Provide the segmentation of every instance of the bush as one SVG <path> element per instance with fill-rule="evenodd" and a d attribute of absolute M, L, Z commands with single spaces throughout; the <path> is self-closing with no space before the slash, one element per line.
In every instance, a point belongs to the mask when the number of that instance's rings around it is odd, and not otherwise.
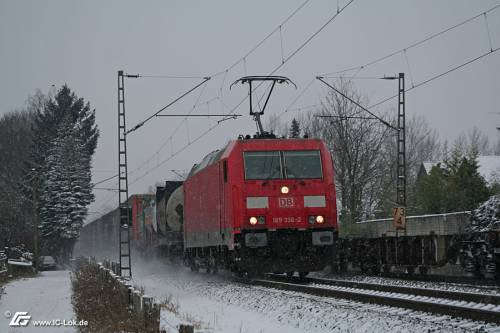
<path fill-rule="evenodd" d="M 127 332 L 143 332 L 145 327 L 144 316 L 143 316 L 129 308 L 128 300 L 123 293 L 123 288 L 115 278 L 108 274 L 104 274 L 97 264 L 82 264 L 71 276 L 73 294 L 72 295 L 72 303 L 77 320 L 84 320 L 88 321 L 88 326 L 84 327 L 79 327 L 80 332 Z"/>

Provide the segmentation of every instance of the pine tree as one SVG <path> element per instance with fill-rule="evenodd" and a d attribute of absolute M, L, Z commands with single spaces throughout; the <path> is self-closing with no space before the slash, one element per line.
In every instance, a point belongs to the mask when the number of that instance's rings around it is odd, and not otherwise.
<path fill-rule="evenodd" d="M 453 153 L 451 159 L 445 162 L 448 171 L 449 183 L 450 184 L 448 190 L 449 192 L 448 211 L 456 210 L 471 210 L 476 208 L 479 203 L 483 202 L 489 198 L 490 192 L 484 179 L 478 172 L 478 168 L 479 168 L 476 157 L 476 153 L 473 153 L 468 156 L 461 156 L 457 153 Z"/>
<path fill-rule="evenodd" d="M 300 136 L 301 129 L 300 128 L 300 123 L 294 118 L 292 121 L 290 131 L 289 129 L 290 134 L 290 138 L 299 138 Z"/>
<path fill-rule="evenodd" d="M 432 167 L 430 174 L 419 181 L 417 185 L 417 192 L 416 196 L 419 213 L 442 213 L 469 210 L 473 210 L 482 202 L 489 198 L 490 192 L 483 177 L 478 173 L 478 164 L 475 155 L 464 156 L 458 150 L 454 150 L 450 158 L 442 164 Z"/>
<path fill-rule="evenodd" d="M 47 161 L 47 176 L 43 184 L 43 190 L 40 198 L 41 206 L 40 215 L 41 219 L 40 228 L 41 235 L 47 240 L 49 249 L 54 252 L 60 252 L 63 256 L 69 254 L 82 226 L 87 213 L 87 207 L 93 199 L 90 183 L 90 159 L 84 144 L 79 137 L 77 129 L 71 126 L 71 121 L 64 121 L 61 126 L 48 152 Z"/>
<path fill-rule="evenodd" d="M 67 118 L 76 128 L 88 154 L 92 156 L 96 149 L 99 132 L 95 123 L 95 110 L 90 110 L 90 104 L 84 102 L 83 98 L 78 98 L 70 89 L 67 85 L 63 85 L 54 98 L 40 98 L 39 105 L 35 112 L 34 129 L 35 137 L 33 151 L 34 158 L 36 163 L 41 166 L 45 164 L 45 158 L 58 130 L 61 123 Z"/>
<path fill-rule="evenodd" d="M 430 174 L 422 179 L 417 183 L 416 196 L 417 205 L 419 213 L 434 214 L 446 212 L 447 202 L 447 193 L 446 189 L 448 185 L 445 175 L 445 171 L 439 163 L 438 165 L 432 167 Z"/>
<path fill-rule="evenodd" d="M 54 99 L 49 99 L 41 109 L 36 112 L 36 123 L 35 130 L 36 140 L 33 149 L 33 154 L 36 161 L 41 185 L 39 190 L 40 194 L 39 214 L 40 220 L 39 229 L 46 248 L 54 254 L 59 254 L 66 258 L 71 252 L 87 213 L 87 208 L 93 199 L 91 184 L 91 159 L 96 147 L 98 135 L 98 130 L 95 124 L 95 110 L 91 111 L 89 103 L 84 103 L 83 99 L 77 97 L 67 86 L 63 86 L 58 92 Z"/>

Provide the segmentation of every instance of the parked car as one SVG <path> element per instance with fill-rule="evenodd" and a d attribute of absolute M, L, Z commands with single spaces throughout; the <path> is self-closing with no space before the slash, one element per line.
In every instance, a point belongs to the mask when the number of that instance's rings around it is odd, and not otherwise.
<path fill-rule="evenodd" d="M 57 269 L 57 265 L 53 257 L 51 256 L 41 256 L 39 260 L 39 265 L 38 263 L 39 269 L 40 270 L 55 270 Z"/>

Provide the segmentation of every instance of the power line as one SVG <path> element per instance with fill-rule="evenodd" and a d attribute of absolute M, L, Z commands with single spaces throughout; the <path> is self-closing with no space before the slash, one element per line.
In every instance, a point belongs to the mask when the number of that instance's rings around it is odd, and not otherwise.
<path fill-rule="evenodd" d="M 315 78 L 313 78 L 302 90 L 296 97 L 283 111 L 278 114 L 278 118 L 279 118 L 285 113 L 286 113 L 291 110 L 290 108 L 294 105 L 311 86 L 315 81 Z"/>
<path fill-rule="evenodd" d="M 144 120 L 140 122 L 132 128 L 126 132 L 127 135 L 141 127 L 148 121 L 181 99 L 186 96 L 193 91 L 210 80 L 210 77 L 204 77 L 202 82 L 198 83 L 198 84 L 181 95 L 148 117 Z"/>
<path fill-rule="evenodd" d="M 145 177 L 153 171 L 172 159 L 173 158 L 185 150 L 190 146 L 199 140 L 217 127 L 218 127 L 220 123 L 216 123 L 216 124 L 210 127 L 200 135 L 177 151 L 173 153 L 167 158 L 160 162 L 155 166 L 149 169 L 144 173 L 140 176 L 131 181 L 130 185 L 132 185 Z"/>
<path fill-rule="evenodd" d="M 268 75 L 270 75 L 274 74 L 274 73 L 299 52 L 308 44 L 325 28 L 337 17 L 355 0 L 351 0 L 339 10 L 331 17 L 315 32 L 308 38 L 293 52 L 274 70 Z"/>
<path fill-rule="evenodd" d="M 166 140 L 164 140 L 160 146 L 147 160 L 140 163 L 137 167 L 132 170 L 131 170 L 129 174 L 133 174 L 143 166 L 148 163 L 164 149 L 168 142 L 171 142 L 172 139 L 177 132 L 187 120 L 188 116 L 190 116 L 193 111 L 200 105 L 203 105 L 199 101 L 203 95 L 204 92 L 207 85 L 205 85 L 200 92 L 196 100 L 191 109 L 181 122 L 178 125 Z"/>
<path fill-rule="evenodd" d="M 481 13 L 467 19 L 459 23 L 440 31 L 425 38 L 408 46 L 371 61 L 363 65 L 352 67 L 345 69 L 320 75 L 321 76 L 327 78 L 333 74 L 339 74 L 347 72 L 354 70 L 360 70 L 389 58 L 393 56 L 420 45 L 424 43 L 448 32 L 455 29 L 499 8 L 500 5 L 497 5 Z"/>
<path fill-rule="evenodd" d="M 306 46 L 323 30 L 355 0 L 351 0 L 340 9 L 337 9 L 336 13 L 332 16 L 318 29 L 309 37 L 293 52 L 276 67 L 269 75 L 273 74 L 283 66 L 297 54 Z M 276 28 L 241 58 L 226 69 L 210 76 L 213 77 L 223 74 L 227 74 L 227 72 L 233 68 L 242 61 L 243 61 L 261 45 L 273 34 L 277 31 L 307 4 L 311 0 L 306 0 Z M 220 124 L 220 122 L 215 125 L 216 126 L 211 127 L 195 140 L 183 147 L 184 148 L 176 153 L 179 153 L 190 145 L 198 140 Z M 230 112 L 233 116 L 235 111 L 248 97 L 247 94 L 243 99 L 232 108 L 230 108 Z M 162 109 L 134 127 L 130 132 L 142 126 L 145 122 L 149 120 L 164 109 L 163 107 Z M 115 175 L 103 180 L 98 183 L 99 184 L 119 176 Z M 255 89 L 258 89 L 263 83 L 257 85 Z M 139 178 L 141 179 L 146 175 L 144 175 Z M 135 78 L 140 76 L 131 76 Z M 152 155 L 154 157 L 158 152 Z M 152 169 L 153 170 L 159 166 L 157 166 Z M 200 85 L 206 82 L 205 80 Z M 133 173 L 136 169 L 130 173 Z M 149 170 L 146 174 L 150 172 Z"/>
<path fill-rule="evenodd" d="M 310 36 L 297 48 L 275 68 L 267 75 L 272 75 L 282 67 L 292 58 L 297 54 L 319 34 L 325 28 L 347 8 L 355 0 L 351 0 L 341 8 L 337 9 L 336 13 L 329 18 L 325 23 Z M 241 105 L 249 96 L 247 94 L 240 102 L 237 106 Z M 255 92 L 264 82 L 260 82 L 254 89 Z M 264 93 L 260 100 L 262 99 L 265 94 Z"/>
<path fill-rule="evenodd" d="M 99 185 L 110 180 L 115 178 L 118 177 L 118 174 L 115 174 L 115 175 L 108 177 L 93 184 L 94 188 L 97 185 Z"/>
<path fill-rule="evenodd" d="M 247 57 L 253 53 L 257 49 L 276 32 L 281 30 L 282 26 L 284 25 L 300 11 L 304 6 L 310 2 L 310 0 L 306 0 L 298 7 L 283 21 L 274 29 L 269 33 L 243 56 L 231 65 L 225 69 L 211 75 L 213 77 L 215 77 L 225 73 L 225 72 L 229 71 L 242 62 L 245 62 Z"/>
<path fill-rule="evenodd" d="M 343 93 L 332 85 L 331 85 L 327 82 L 323 80 L 323 78 L 318 76 L 317 79 L 319 80 L 339 94 L 345 98 L 349 100 L 349 101 L 357 106 L 388 127 L 395 130 L 399 130 L 390 124 L 385 120 L 381 118 L 366 108 L 350 97 Z"/>
<path fill-rule="evenodd" d="M 169 75 L 149 75 L 137 74 L 135 75 L 131 75 L 135 78 L 150 78 L 169 79 L 204 79 L 207 77 L 201 76 L 189 76 Z"/>
<path fill-rule="evenodd" d="M 269 75 L 272 75 L 297 54 L 308 44 L 337 17 L 355 0 L 351 0 L 340 9 L 337 9 L 336 13 L 332 16 L 318 29 L 309 37 L 293 52 L 276 67 Z M 211 127 L 196 139 L 189 143 L 180 150 L 156 166 L 149 170 L 141 176 L 133 181 L 131 185 L 137 181 L 143 178 L 153 170 L 157 168 L 168 161 L 173 157 L 184 150 L 193 143 L 197 141 L 202 137 L 207 134 L 217 126 L 221 123 L 217 123 L 216 125 Z M 279 25 L 272 33 L 267 36 L 240 60 L 235 63 L 227 69 L 218 73 L 213 74 L 212 77 L 219 75 L 223 73 L 226 73 L 243 60 L 249 55 L 265 41 L 273 33 L 279 29 Z M 246 95 L 240 102 L 229 111 L 229 113 L 234 115 L 235 110 L 250 96 Z M 307 0 L 293 13 L 288 17 L 282 25 L 297 13 L 304 5 L 311 0 Z M 255 89 L 259 88 L 263 83 L 260 83 Z"/>
<path fill-rule="evenodd" d="M 435 80 L 446 75 L 464 67 L 498 51 L 500 48 L 497 48 L 482 54 L 479 56 L 466 62 L 452 68 L 446 71 L 436 75 L 411 87 L 411 88 L 405 90 L 405 93 L 422 86 Z M 386 98 L 374 104 L 369 106 L 368 108 L 372 108 L 380 105 L 388 101 L 393 99 L 398 96 L 397 94 Z"/>

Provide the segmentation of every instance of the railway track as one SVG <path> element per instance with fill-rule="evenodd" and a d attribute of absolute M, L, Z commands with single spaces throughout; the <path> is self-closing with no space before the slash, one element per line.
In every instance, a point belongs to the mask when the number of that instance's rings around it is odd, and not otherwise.
<path fill-rule="evenodd" d="M 381 277 L 393 278 L 411 281 L 432 282 L 454 283 L 463 284 L 468 284 L 473 285 L 477 287 L 479 286 L 498 287 L 500 286 L 500 282 L 497 280 L 488 279 L 476 277 L 466 276 L 459 276 L 437 275 L 433 274 L 425 275 L 409 275 L 405 273 L 387 273 L 385 274 L 381 274 Z"/>
<path fill-rule="evenodd" d="M 337 275 L 339 279 L 348 279 L 354 277 L 375 277 L 420 282 L 450 283 L 465 284 L 479 288 L 486 287 L 491 287 L 500 288 L 500 280 L 495 280 L 478 277 L 468 276 L 461 276 L 439 275 L 434 274 L 420 275 L 415 274 L 409 275 L 406 273 L 400 273 L 394 272 L 388 273 L 370 274 L 351 272 L 344 272 Z"/>
<path fill-rule="evenodd" d="M 500 295 L 496 294 L 464 292 L 453 291 L 431 288 L 422 288 L 402 286 L 382 284 L 366 282 L 344 280 L 338 279 L 306 278 L 301 279 L 295 277 L 292 279 L 277 275 L 270 275 L 269 277 L 276 281 L 313 284 L 322 285 L 328 285 L 352 288 L 386 292 L 391 292 L 405 294 L 410 294 L 418 296 L 441 298 L 460 301 L 491 304 L 500 305 Z"/>
<path fill-rule="evenodd" d="M 431 289 L 394 286 L 382 285 L 361 282 L 310 278 L 302 279 L 288 279 L 282 276 L 270 275 L 260 279 L 248 279 L 239 281 L 248 284 L 262 286 L 275 289 L 298 292 L 317 296 L 346 299 L 366 303 L 396 307 L 442 315 L 446 315 L 479 321 L 500 324 L 500 296 L 496 295 L 459 292 Z"/>

